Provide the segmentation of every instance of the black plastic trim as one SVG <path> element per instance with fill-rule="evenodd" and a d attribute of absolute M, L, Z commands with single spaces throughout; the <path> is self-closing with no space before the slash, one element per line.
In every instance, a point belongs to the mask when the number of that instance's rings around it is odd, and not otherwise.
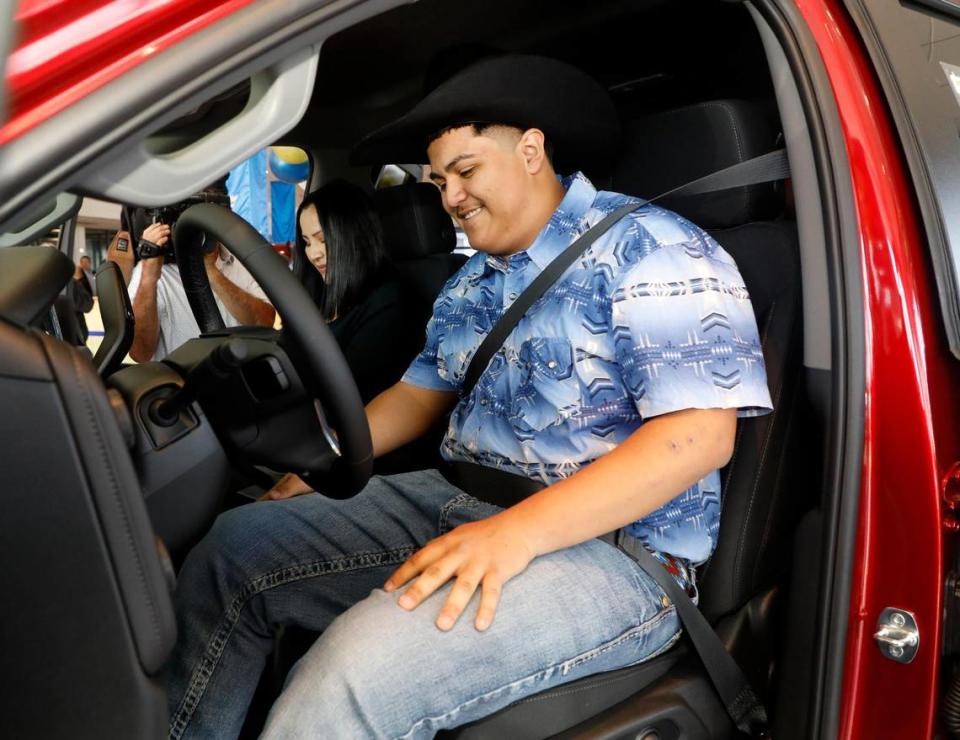
<path fill-rule="evenodd" d="M 120 368 L 124 358 L 132 345 L 135 329 L 135 319 L 123 274 L 117 263 L 106 259 L 98 269 L 96 275 L 97 292 L 104 331 L 104 337 L 94 357 L 94 365 L 101 377 L 106 377 Z"/>
<path fill-rule="evenodd" d="M 796 6 L 786 0 L 757 1 L 755 5 L 777 38 L 790 65 L 807 118 L 821 193 L 827 249 L 829 289 L 832 311 L 832 394 L 830 428 L 825 443 L 823 507 L 825 524 L 819 569 L 822 588 L 816 623 L 823 625 L 815 644 L 813 701 L 808 711 L 820 737 L 835 737 L 839 724 L 847 626 L 859 508 L 863 442 L 865 370 L 862 362 L 855 359 L 864 357 L 865 347 L 858 227 L 845 142 L 831 86 L 815 42 Z"/>

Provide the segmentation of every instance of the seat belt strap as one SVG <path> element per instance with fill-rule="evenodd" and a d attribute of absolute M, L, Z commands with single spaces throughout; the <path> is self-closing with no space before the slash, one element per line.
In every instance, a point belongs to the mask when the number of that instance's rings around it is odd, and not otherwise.
<path fill-rule="evenodd" d="M 460 396 L 467 397 L 492 358 L 527 311 L 561 276 L 572 263 L 621 218 L 648 203 L 652 203 L 667 196 L 700 194 L 784 179 L 790 175 L 789 165 L 785 149 L 780 149 L 733 165 L 662 193 L 649 200 L 630 203 L 612 212 L 573 242 L 544 269 L 504 313 L 477 349 L 468 366 Z"/>
<path fill-rule="evenodd" d="M 643 546 L 640 541 L 621 530 L 616 533 L 616 546 L 636 561 L 641 568 L 656 581 L 673 603 L 678 617 L 726 710 L 739 731 L 751 737 L 763 737 L 767 730 L 768 722 L 765 708 L 736 661 L 724 646 L 716 632 L 698 607 L 661 564 Z"/>
<path fill-rule="evenodd" d="M 791 175 L 786 149 L 778 149 L 748 160 L 743 161 L 699 178 L 662 193 L 655 197 L 649 203 L 671 195 L 689 195 L 702 194 L 786 179 Z"/>
<path fill-rule="evenodd" d="M 460 397 L 468 396 L 493 356 L 529 309 L 560 277 L 575 260 L 601 236 L 623 217 L 644 205 L 645 201 L 634 201 L 610 213 L 578 238 L 556 257 L 545 268 L 507 309 L 481 343 L 471 359 L 467 369 Z"/>

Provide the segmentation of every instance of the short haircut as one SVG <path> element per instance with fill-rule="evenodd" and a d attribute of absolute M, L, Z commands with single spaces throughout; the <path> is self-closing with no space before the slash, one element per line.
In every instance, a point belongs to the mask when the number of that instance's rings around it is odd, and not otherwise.
<path fill-rule="evenodd" d="M 305 286 L 326 320 L 331 320 L 342 315 L 363 301 L 365 294 L 386 264 L 386 254 L 383 242 L 382 228 L 371 199 L 361 188 L 343 180 L 334 180 L 305 196 L 298 210 L 296 226 L 296 244 L 294 252 L 294 272 Z M 306 256 L 303 237 L 300 226 L 300 214 L 310 205 L 314 205 L 324 236 L 327 264 L 326 281 L 322 278 Z"/>
<path fill-rule="evenodd" d="M 495 128 L 500 128 L 509 129 L 517 132 L 520 137 L 526 129 L 516 125 L 491 122 L 464 122 L 450 125 L 428 136 L 425 149 L 434 141 L 450 131 L 469 126 L 473 129 L 475 135 L 480 136 L 490 129 Z M 548 161 L 553 167 L 554 155 L 554 147 L 552 142 L 545 134 L 544 149 Z"/>

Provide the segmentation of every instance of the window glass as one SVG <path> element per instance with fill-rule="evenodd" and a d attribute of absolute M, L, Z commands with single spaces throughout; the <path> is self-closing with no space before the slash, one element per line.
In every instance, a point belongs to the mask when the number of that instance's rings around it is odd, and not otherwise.
<path fill-rule="evenodd" d="M 111 230 L 92 228 L 87 228 L 84 230 L 85 242 L 85 254 L 91 258 L 94 271 L 106 257 L 106 253 L 114 234 L 117 230 Z"/>
<path fill-rule="evenodd" d="M 382 167 L 380 171 L 375 184 L 375 188 L 379 190 L 384 188 L 397 186 L 416 179 L 413 175 L 400 166 L 389 164 Z"/>

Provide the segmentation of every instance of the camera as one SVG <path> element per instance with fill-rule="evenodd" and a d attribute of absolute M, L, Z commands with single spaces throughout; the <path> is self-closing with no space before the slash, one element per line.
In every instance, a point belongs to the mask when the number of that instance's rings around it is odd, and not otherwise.
<path fill-rule="evenodd" d="M 212 203 L 229 208 L 230 200 L 224 183 L 218 183 L 179 202 L 164 206 L 148 208 L 132 208 L 126 217 L 129 223 L 129 231 L 138 239 L 136 253 L 137 259 L 163 257 L 165 263 L 175 263 L 176 260 L 172 233 L 180 216 L 191 206 L 201 203 Z M 141 236 L 146 227 L 154 223 L 161 223 L 169 225 L 171 229 L 171 238 L 162 246 L 143 240 Z"/>

